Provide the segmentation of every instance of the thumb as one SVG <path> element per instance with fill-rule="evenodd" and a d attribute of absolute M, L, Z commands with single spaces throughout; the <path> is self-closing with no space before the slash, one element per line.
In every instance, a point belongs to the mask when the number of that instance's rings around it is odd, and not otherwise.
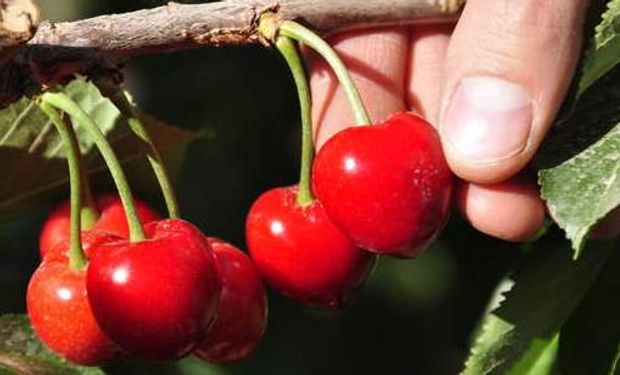
<path fill-rule="evenodd" d="M 453 171 L 461 177 L 472 182 L 487 183 L 502 181 L 514 175 L 524 167 L 533 156 L 550 126 L 564 97 L 577 61 L 581 44 L 581 32 L 587 1 L 583 0 L 492 0 L 470 0 L 466 6 L 448 47 L 440 129 L 447 159 Z"/>

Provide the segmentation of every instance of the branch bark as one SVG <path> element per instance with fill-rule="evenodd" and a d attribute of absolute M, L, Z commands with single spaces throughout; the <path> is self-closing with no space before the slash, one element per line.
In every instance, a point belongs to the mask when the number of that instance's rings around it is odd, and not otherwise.
<path fill-rule="evenodd" d="M 258 42 L 256 27 L 260 14 L 266 11 L 274 11 L 283 19 L 299 19 L 320 33 L 385 24 L 404 24 L 418 22 L 440 21 L 454 18 L 462 1 L 456 0 L 367 0 L 363 1 L 341 0 L 253 0 L 229 0 L 213 3 L 192 5 L 171 3 L 165 6 L 123 14 L 102 16 L 70 23 L 44 23 L 29 45 L 34 46 L 41 45 L 96 49 L 104 53 L 122 57 L 200 47 L 206 45 L 237 44 L 249 44 Z"/>
<path fill-rule="evenodd" d="M 194 5 L 171 3 L 165 6 L 122 14 L 108 15 L 67 23 L 43 22 L 34 36 L 13 59 L 12 66 L 5 69 L 0 73 L 0 85 L 4 82 L 15 83 L 15 79 L 21 80 L 16 93 L 0 93 L 0 102 L 12 101 L 15 94 L 20 95 L 29 89 L 36 88 L 42 84 L 50 84 L 60 82 L 76 74 L 93 75 L 118 71 L 119 64 L 136 56 L 211 46 L 255 44 L 261 42 L 256 28 L 261 14 L 268 11 L 274 12 L 282 19 L 296 19 L 323 34 L 350 29 L 384 25 L 393 25 L 436 22 L 449 22 L 455 20 L 464 0 L 227 0 L 218 2 Z"/>

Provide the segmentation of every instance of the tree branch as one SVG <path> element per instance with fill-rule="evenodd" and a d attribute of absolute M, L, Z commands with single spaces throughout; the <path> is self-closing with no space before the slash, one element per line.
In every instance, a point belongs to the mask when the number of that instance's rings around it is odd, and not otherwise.
<path fill-rule="evenodd" d="M 341 0 L 254 0 L 229 0 L 213 3 L 192 5 L 171 3 L 165 6 L 123 14 L 102 16 L 70 23 L 45 23 L 29 44 L 33 46 L 41 45 L 96 49 L 104 53 L 124 57 L 199 47 L 205 45 L 236 44 L 250 44 L 258 41 L 256 26 L 260 14 L 266 11 L 274 11 L 283 19 L 301 19 L 316 31 L 324 33 L 345 29 L 391 24 L 413 23 L 417 21 L 442 20 L 454 18 L 462 1 L 454 0 L 367 0 L 363 1 Z"/>
<path fill-rule="evenodd" d="M 197 48 L 207 46 L 256 44 L 260 42 L 257 26 L 260 15 L 267 11 L 275 12 L 280 19 L 296 19 L 323 34 L 344 30 L 374 26 L 437 22 L 448 22 L 455 19 L 464 0 L 237 0 L 227 0 L 219 2 L 193 5 L 170 3 L 165 6 L 122 14 L 108 15 L 67 23 L 42 22 L 35 35 L 17 54 L 10 65 L 0 73 L 0 85 L 15 85 L 17 93 L 0 92 L 0 102 L 12 101 L 30 89 L 37 89 L 40 85 L 60 82 L 76 74 L 93 75 L 117 71 L 120 64 L 135 56 Z"/>

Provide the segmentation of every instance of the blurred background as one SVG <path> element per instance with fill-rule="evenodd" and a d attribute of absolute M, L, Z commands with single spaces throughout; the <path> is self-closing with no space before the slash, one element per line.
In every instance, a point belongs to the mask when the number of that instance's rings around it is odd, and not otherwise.
<path fill-rule="evenodd" d="M 105 370 L 112 374 L 231 374 L 309 374 L 408 374 L 437 375 L 458 373 L 466 355 L 471 334 L 497 282 L 520 258 L 519 246 L 500 242 L 477 233 L 455 214 L 435 246 L 417 260 L 381 259 L 374 273 L 350 307 L 339 313 L 326 313 L 303 308 L 269 290 L 270 312 L 269 323 L 264 341 L 252 358 L 244 363 L 227 366 L 215 366 L 190 358 L 172 364 L 151 364 L 125 359 Z M 299 131 L 298 109 L 294 86 L 278 54 L 260 47 L 248 48 L 214 48 L 139 58 L 127 65 L 125 72 L 127 84 L 143 111 L 181 128 L 203 131 L 208 135 L 191 143 L 177 175 L 177 186 L 184 216 L 208 234 L 218 236 L 244 248 L 244 218 L 252 202 L 262 192 L 272 187 L 294 184 L 297 180 Z M 25 311 L 25 292 L 29 276 L 38 264 L 37 235 L 45 216 L 56 202 L 51 201 L 0 221 L 0 242 L 4 257 L 0 267 L 0 313 Z M 71 20 L 162 5 L 164 1 L 62 0 L 39 0 L 46 19 Z M 163 211 L 164 207 L 155 187 L 138 190 L 138 194 Z"/>

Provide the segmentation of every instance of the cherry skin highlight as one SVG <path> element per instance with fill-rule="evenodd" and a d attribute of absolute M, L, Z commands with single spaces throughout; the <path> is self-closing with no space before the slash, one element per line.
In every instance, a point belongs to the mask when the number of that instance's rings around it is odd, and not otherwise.
<path fill-rule="evenodd" d="M 314 191 L 330 218 L 352 238 L 357 245 L 373 252 L 401 257 L 415 257 L 436 237 L 449 216 L 453 182 L 453 177 L 446 163 L 438 136 L 434 128 L 419 116 L 404 112 L 393 115 L 381 125 L 352 127 L 339 132 L 326 142 L 315 158 L 312 178 Z"/>
<path fill-rule="evenodd" d="M 100 217 L 91 229 L 105 231 L 120 237 L 129 238 L 129 229 L 125 214 L 120 197 L 116 194 L 99 194 L 94 197 L 96 208 L 100 213 Z M 41 259 L 43 259 L 48 250 L 54 247 L 58 243 L 69 239 L 70 235 L 70 202 L 67 200 L 58 205 L 51 213 L 46 220 L 41 231 L 39 239 L 39 247 L 41 255 Z M 139 218 L 143 224 L 145 224 L 159 219 L 160 215 L 145 203 L 135 198 L 135 203 Z"/>
<path fill-rule="evenodd" d="M 147 239 L 133 243 L 126 241 L 104 244 L 95 249 L 88 268 L 87 279 L 88 296 L 96 319 L 105 334 L 122 349 L 133 356 L 159 361 L 178 359 L 192 351 L 202 339 L 215 317 L 220 286 L 210 246 L 200 231 L 188 222 L 176 219 L 166 219 L 148 224 L 144 227 Z"/>
<path fill-rule="evenodd" d="M 269 190 L 258 198 L 251 208 L 246 221 L 246 236 L 250 253 L 260 273 L 266 281 L 283 294 L 296 301 L 310 306 L 328 309 L 336 309 L 344 307 L 354 292 L 361 287 L 372 269 L 376 257 L 358 248 L 348 236 L 332 223 L 325 213 L 321 203 L 317 201 L 303 207 L 296 205 L 297 186 Z"/>
<path fill-rule="evenodd" d="M 113 360 L 118 353 L 117 347 L 104 334 L 95 320 L 88 300 L 86 288 L 86 269 L 70 269 L 67 262 L 53 261 L 44 261 L 31 277 L 27 292 L 27 310 L 33 328 L 38 337 L 54 352 L 67 360 L 83 365 L 101 365 Z"/>
<path fill-rule="evenodd" d="M 247 255 L 232 245 L 216 238 L 209 238 L 220 279 L 221 287 L 216 319 L 202 342 L 194 352 L 197 357 L 212 363 L 227 363 L 239 361 L 246 359 L 251 355 L 263 337 L 267 322 L 267 300 L 260 276 L 254 265 Z"/>

